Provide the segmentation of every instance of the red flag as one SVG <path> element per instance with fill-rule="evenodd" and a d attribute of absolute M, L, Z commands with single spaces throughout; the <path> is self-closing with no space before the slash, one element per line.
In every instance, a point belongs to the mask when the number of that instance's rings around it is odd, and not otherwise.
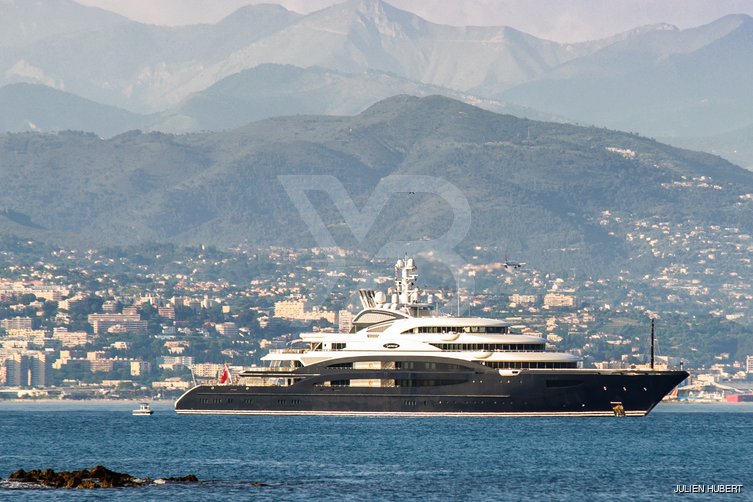
<path fill-rule="evenodd" d="M 223 373 L 220 379 L 220 383 L 223 384 L 230 378 L 229 372 L 227 366 L 225 366 Z"/>

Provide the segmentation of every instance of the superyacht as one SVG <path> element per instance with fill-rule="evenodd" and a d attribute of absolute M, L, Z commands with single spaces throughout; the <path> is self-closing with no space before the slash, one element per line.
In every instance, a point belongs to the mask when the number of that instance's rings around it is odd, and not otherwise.
<path fill-rule="evenodd" d="M 429 297 L 424 298 L 416 285 L 417 269 L 413 259 L 397 260 L 395 267 L 395 287 L 392 292 L 358 291 L 363 308 L 355 317 L 349 333 L 305 332 L 286 348 L 272 350 L 262 358 L 267 366 L 245 370 L 231 378 L 222 378 L 223 383 L 197 385 L 181 396 L 174 405 L 178 413 L 291 415 L 504 416 L 643 416 L 650 412 L 661 399 L 689 375 L 683 371 L 645 369 L 613 370 L 583 369 L 581 359 L 572 354 L 547 350 L 545 338 L 513 333 L 509 321 L 475 317 L 454 317 L 439 313 Z"/>

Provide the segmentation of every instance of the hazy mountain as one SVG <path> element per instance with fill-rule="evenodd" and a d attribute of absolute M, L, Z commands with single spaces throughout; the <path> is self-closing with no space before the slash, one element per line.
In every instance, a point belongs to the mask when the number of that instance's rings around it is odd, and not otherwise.
<path fill-rule="evenodd" d="M 720 156 L 749 170 L 753 171 L 753 123 L 751 125 L 738 129 L 710 136 L 702 137 L 682 137 L 664 138 L 663 141 L 680 147 L 700 150 L 710 152 Z"/>
<path fill-rule="evenodd" d="M 46 86 L 22 83 L 8 85 L 0 88 L 0 125 L 0 130 L 13 132 L 28 131 L 40 131 L 83 130 L 92 131 L 103 136 L 109 136 L 139 127 L 145 123 L 145 118 L 124 110 L 96 103 Z"/>
<path fill-rule="evenodd" d="M 181 243 L 318 245 L 321 235 L 306 225 L 278 175 L 329 175 L 339 181 L 361 209 L 381 178 L 392 174 L 429 176 L 450 182 L 460 191 L 472 210 L 469 232 L 456 247 L 467 252 L 479 244 L 513 252 L 538 268 L 593 273 L 616 272 L 629 261 L 633 270 L 656 270 L 655 257 L 625 237 L 625 232 L 659 217 L 673 228 L 737 227 L 742 234 L 753 234 L 753 208 L 739 197 L 753 192 L 753 174 L 710 155 L 676 149 L 638 136 L 601 129 L 531 121 L 493 113 L 442 97 L 413 98 L 404 96 L 388 99 L 353 117 L 306 116 L 268 119 L 227 133 L 176 135 L 129 133 L 105 140 L 90 134 L 70 133 L 43 135 L 30 133 L 0 136 L 0 183 L 4 187 L 2 205 L 11 217 L 0 218 L 1 232 L 80 246 L 162 241 Z M 338 244 L 374 250 L 389 242 L 442 237 L 456 217 L 447 200 L 421 191 L 394 194 L 364 237 L 353 232 L 326 192 L 309 191 L 310 200 Z M 605 214 L 618 218 L 617 228 L 603 225 Z M 338 185 L 330 177 L 327 186 Z"/>
<path fill-rule="evenodd" d="M 43 39 L 63 36 L 85 31 L 106 29 L 117 25 L 130 23 L 129 19 L 98 8 L 83 6 L 71 0 L 49 0 L 41 1 L 19 0 L 0 0 L 0 47 L 18 47 L 25 46 Z"/>
<path fill-rule="evenodd" d="M 533 110 L 492 100 L 481 99 L 448 89 L 419 83 L 390 74 L 371 70 L 356 75 L 318 67 L 302 68 L 289 65 L 266 64 L 233 75 L 190 97 L 176 109 L 159 115 L 159 119 L 148 127 L 154 130 L 167 131 L 199 131 L 231 129 L 258 120 L 276 116 L 310 114 L 331 115 L 352 115 L 357 114 L 376 102 L 395 95 L 404 94 L 419 96 L 442 94 L 497 112 L 504 112 L 531 118 L 554 120 L 553 116 L 545 116 Z"/>
<path fill-rule="evenodd" d="M 569 121 L 632 131 L 682 144 L 697 139 L 699 144 L 713 144 L 711 139 L 749 125 L 753 110 L 753 94 L 748 90 L 753 79 L 753 22 L 749 16 L 729 16 L 707 25 L 685 30 L 666 25 L 644 26 L 603 40 L 578 44 L 564 44 L 543 40 L 507 27 L 453 27 L 434 24 L 379 0 L 351 0 L 303 16 L 269 4 L 245 7 L 218 23 L 178 27 L 148 26 L 65 0 L 42 2 L 0 0 L 0 71 L 0 85 L 23 82 L 41 84 L 100 103 L 143 114 L 154 114 L 143 127 L 175 131 L 230 127 L 266 116 L 308 113 L 353 113 L 392 93 L 442 94 L 488 107 L 536 118 L 566 117 Z M 739 155 L 747 147 L 730 143 L 722 151 L 739 152 L 732 158 L 753 166 L 753 155 Z M 290 65 L 309 70 L 272 72 L 267 64 Z M 19 123 L 13 115 L 4 122 Z M 94 123 L 82 129 L 96 130 Z M 275 85 L 262 82 L 262 75 Z"/>
<path fill-rule="evenodd" d="M 350 0 L 304 16 L 295 23 L 235 53 L 230 57 L 205 71 L 188 85 L 195 90 L 206 87 L 211 81 L 266 62 L 289 64 L 304 67 L 315 65 L 350 72 L 360 72 L 370 69 L 382 70 L 424 83 L 481 94 L 489 87 L 499 90 L 530 79 L 591 49 L 591 44 L 566 45 L 539 39 L 508 27 L 454 27 L 437 25 L 378 0 Z"/>
<path fill-rule="evenodd" d="M 542 77 L 499 93 L 497 97 L 526 106 L 532 106 L 580 121 L 664 137 L 696 137 L 716 134 L 749 125 L 753 113 L 753 95 L 750 84 L 753 80 L 753 17 L 739 15 L 726 17 L 708 25 L 686 30 L 665 26 L 644 30 L 593 53 L 563 64 Z"/>
<path fill-rule="evenodd" d="M 254 121 L 275 116 L 312 114 L 351 115 L 359 113 L 377 101 L 399 94 L 423 96 L 442 93 L 489 110 L 540 119 L 562 121 L 554 116 L 548 116 L 529 109 L 492 100 L 486 100 L 450 90 L 418 83 L 388 74 L 372 71 L 354 75 L 321 68 L 302 68 L 278 65 L 263 65 L 224 79 L 206 90 L 192 96 L 178 107 L 164 113 L 147 115 L 134 113 L 115 107 L 100 104 L 63 91 L 40 85 L 20 83 L 0 87 L 0 131 L 15 132 L 29 131 L 52 132 L 69 130 L 92 132 L 99 136 L 109 137 L 131 130 L 182 132 L 213 131 L 232 129 Z"/>
<path fill-rule="evenodd" d="M 3 0 L 0 9 L 9 15 L 0 18 L 1 33 L 8 33 L 13 46 L 0 46 L 0 83 L 29 82 L 47 85 L 102 103 L 140 112 L 161 112 L 231 76 L 266 63 L 288 64 L 304 68 L 315 66 L 358 75 L 373 71 L 487 98 L 514 100 L 517 104 L 582 121 L 665 136 L 711 134 L 747 125 L 738 122 L 749 115 L 750 92 L 746 92 L 751 70 L 751 19 L 746 16 L 731 16 L 705 26 L 683 31 L 664 25 L 644 27 L 600 41 L 578 44 L 563 44 L 539 39 L 507 27 L 456 27 L 436 25 L 379 0 L 352 0 L 303 16 L 273 5 L 256 5 L 243 8 L 215 25 L 164 27 L 140 24 L 65 0 L 44 3 L 57 16 L 41 15 L 39 2 Z"/>
<path fill-rule="evenodd" d="M 602 46 L 598 43 L 571 45 L 545 41 L 509 28 L 450 27 L 433 24 L 378 0 L 352 0 L 303 16 L 276 6 L 262 5 L 248 6 L 215 25 L 199 25 L 171 28 L 128 22 L 102 28 L 78 30 L 0 50 L 0 83 L 24 81 L 57 87 L 93 100 L 138 111 L 159 111 L 229 76 L 265 63 L 289 64 L 301 67 L 319 66 L 350 73 L 378 70 L 420 82 L 478 94 L 496 91 L 538 76 L 564 62 Z M 14 0 L 16 9 L 24 9 L 25 2 Z"/>
<path fill-rule="evenodd" d="M 255 5 L 243 8 L 215 25 L 199 25 L 179 27 L 165 27 L 142 24 L 130 21 L 109 27 L 105 26 L 45 39 L 20 47 L 0 48 L 0 82 L 34 82 L 65 90 L 96 101 L 141 112 L 161 110 L 183 98 L 178 89 L 209 65 L 222 60 L 234 52 L 296 20 L 300 16 L 281 7 L 270 5 Z M 16 5 L 20 8 L 26 3 L 19 0 Z"/>

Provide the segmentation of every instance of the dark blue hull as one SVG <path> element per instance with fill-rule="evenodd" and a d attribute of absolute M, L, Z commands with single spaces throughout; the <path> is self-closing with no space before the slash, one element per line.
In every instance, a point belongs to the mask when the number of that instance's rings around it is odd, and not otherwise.
<path fill-rule="evenodd" d="M 468 367 L 454 371 L 415 371 L 342 369 L 314 371 L 311 366 L 291 372 L 285 386 L 201 385 L 186 392 L 175 404 L 177 413 L 278 414 L 317 414 L 356 415 L 360 414 L 419 415 L 495 415 L 528 416 L 568 415 L 579 416 L 610 416 L 614 415 L 643 416 L 651 411 L 661 399 L 689 375 L 683 371 L 548 369 L 509 371 L 499 371 L 473 363 L 465 363 Z M 361 386 L 354 384 L 359 381 L 390 382 L 385 386 Z"/>

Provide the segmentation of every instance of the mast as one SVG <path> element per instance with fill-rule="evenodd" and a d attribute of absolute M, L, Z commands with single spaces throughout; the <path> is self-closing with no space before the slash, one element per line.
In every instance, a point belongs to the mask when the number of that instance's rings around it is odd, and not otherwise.
<path fill-rule="evenodd" d="M 653 371 L 655 362 L 655 329 L 654 331 L 655 322 L 653 318 L 651 320 L 651 335 L 650 358 L 650 367 Z"/>
<path fill-rule="evenodd" d="M 395 266 L 395 288 L 397 299 L 393 303 L 406 304 L 413 304 L 419 302 L 420 296 L 420 290 L 416 285 L 416 281 L 418 276 L 417 269 L 413 258 L 410 258 L 406 255 L 404 259 L 399 259 Z"/>
<path fill-rule="evenodd" d="M 456 292 L 457 312 L 457 317 L 460 317 L 460 283 L 459 272 L 458 271 L 458 275 L 456 279 Z"/>

